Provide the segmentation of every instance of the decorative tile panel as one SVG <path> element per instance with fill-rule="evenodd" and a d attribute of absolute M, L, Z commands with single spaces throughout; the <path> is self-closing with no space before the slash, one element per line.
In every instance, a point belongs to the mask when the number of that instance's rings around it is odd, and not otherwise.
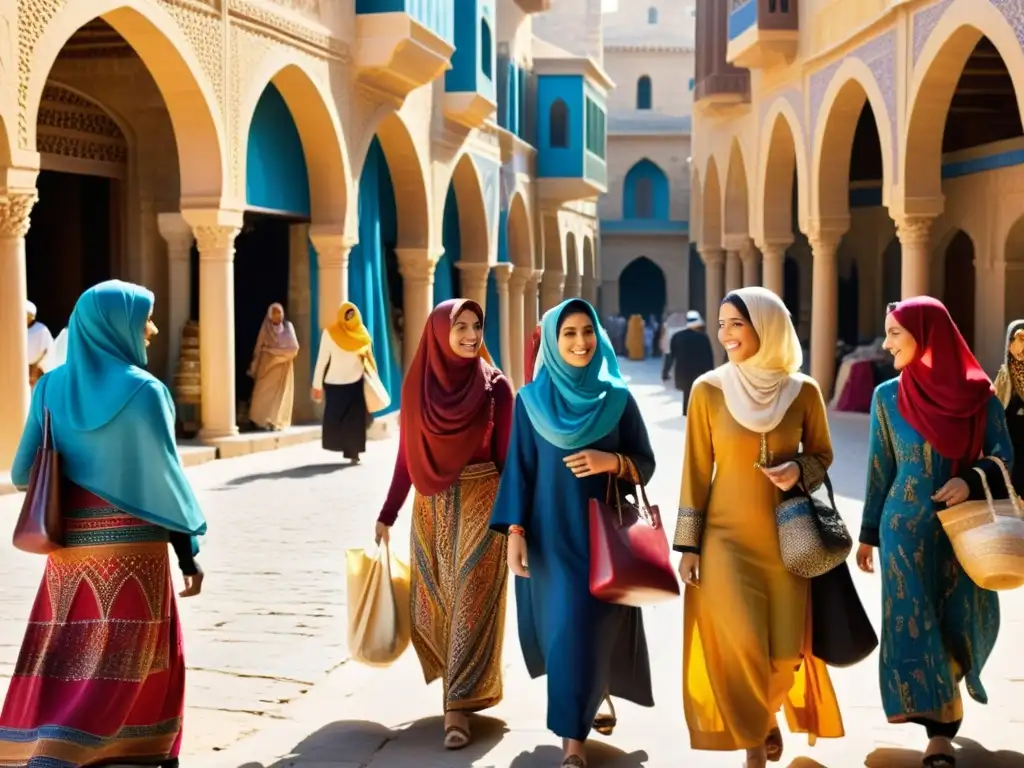
<path fill-rule="evenodd" d="M 916 63 L 925 44 L 944 13 L 953 0 L 942 0 L 917 12 L 913 18 L 913 33 L 914 63 Z"/>

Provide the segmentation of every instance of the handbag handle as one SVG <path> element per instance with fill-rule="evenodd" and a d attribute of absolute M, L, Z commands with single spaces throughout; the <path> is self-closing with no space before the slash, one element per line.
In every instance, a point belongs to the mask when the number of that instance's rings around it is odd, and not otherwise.
<path fill-rule="evenodd" d="M 1010 475 L 1003 461 L 994 455 L 985 458 L 995 463 L 1002 473 L 1014 514 L 1018 518 L 1024 517 L 1024 510 L 1022 510 L 1021 500 L 1014 489 Z M 984 470 L 976 466 L 971 467 L 979 476 L 986 498 L 992 522 L 996 522 L 997 514 L 995 507 L 995 500 L 993 495 Z"/>
<path fill-rule="evenodd" d="M 838 509 L 835 498 L 833 486 L 827 470 L 824 475 L 823 482 L 827 492 L 828 497 L 832 510 L 838 514 Z M 803 486 L 801 480 L 801 488 L 808 499 L 812 499 L 813 495 L 807 488 Z"/>
<path fill-rule="evenodd" d="M 650 511 L 651 507 L 643 482 L 637 482 L 634 487 L 639 489 L 639 496 L 643 503 L 643 507 L 638 507 L 638 511 L 645 522 L 653 528 L 657 527 L 657 522 Z M 615 505 L 620 525 L 625 524 L 622 517 L 621 500 L 617 476 L 609 473 L 606 494 L 606 503 L 611 503 L 612 490 L 614 487 Z M 636 465 L 628 456 L 622 456 L 622 460 L 627 463 L 636 471 Z M 639 471 L 634 473 L 639 478 Z"/>
<path fill-rule="evenodd" d="M 41 450 L 45 451 L 49 451 L 53 450 L 53 443 L 51 417 L 50 410 L 43 405 L 43 432 Z"/>

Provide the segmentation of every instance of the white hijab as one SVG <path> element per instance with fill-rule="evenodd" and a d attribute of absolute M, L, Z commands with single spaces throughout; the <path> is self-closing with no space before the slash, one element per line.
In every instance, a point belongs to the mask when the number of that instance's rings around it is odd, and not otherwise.
<path fill-rule="evenodd" d="M 774 292 L 762 287 L 748 287 L 731 292 L 746 305 L 753 326 L 761 342 L 758 352 L 740 363 L 726 363 L 708 375 L 707 380 L 722 390 L 727 408 L 738 424 L 755 433 L 766 434 L 778 427 L 808 378 L 799 372 L 803 362 L 803 354 L 798 337 L 785 304 Z"/>

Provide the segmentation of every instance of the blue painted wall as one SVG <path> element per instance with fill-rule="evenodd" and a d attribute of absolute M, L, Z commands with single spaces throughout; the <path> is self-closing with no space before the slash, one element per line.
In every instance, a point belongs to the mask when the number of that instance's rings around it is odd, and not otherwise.
<path fill-rule="evenodd" d="M 667 234 L 679 235 L 688 233 L 688 221 L 680 220 L 634 219 L 600 219 L 600 231 L 612 234 L 636 233 Z"/>
<path fill-rule="evenodd" d="M 526 101 L 526 81 L 528 73 L 513 60 L 504 55 L 497 60 L 497 89 L 498 123 L 502 127 L 527 142 L 525 113 Z"/>
<path fill-rule="evenodd" d="M 370 146 L 359 182 L 358 212 L 359 222 L 359 242 L 351 251 L 349 265 L 349 297 L 360 309 L 364 321 L 373 339 L 375 355 L 382 381 L 393 401 L 387 412 L 397 410 L 400 406 L 402 378 L 401 352 L 392 323 L 386 261 L 386 253 L 393 250 L 397 241 L 397 212 L 395 204 L 394 189 L 388 165 L 379 141 L 375 138 Z"/>
<path fill-rule="evenodd" d="M 648 219 L 667 220 L 669 216 L 670 202 L 670 188 L 667 176 L 660 167 L 648 159 L 644 158 L 636 163 L 628 172 L 624 180 L 623 195 L 623 219 L 636 219 L 642 217 L 638 215 L 637 204 L 637 186 L 643 179 L 650 185 L 652 204 L 651 212 L 641 218 Z"/>
<path fill-rule="evenodd" d="M 538 149 L 537 176 L 543 178 L 581 178 L 584 170 L 584 140 L 585 134 L 583 77 L 575 75 L 542 75 L 537 78 L 537 135 Z M 569 114 L 568 129 L 568 146 L 563 148 L 551 147 L 551 107 L 559 99 L 567 105 Z"/>
<path fill-rule="evenodd" d="M 435 268 L 433 291 L 433 300 L 435 306 L 443 301 L 458 297 L 460 289 L 460 281 L 456 265 L 461 257 L 461 238 L 458 205 L 454 187 L 450 185 L 446 199 L 442 227 L 442 242 L 444 251 Z"/>
<path fill-rule="evenodd" d="M 738 37 L 746 31 L 757 24 L 757 4 L 758 0 L 747 0 L 747 2 L 730 12 L 728 24 L 728 38 L 730 41 Z"/>
<path fill-rule="evenodd" d="M 500 344 L 501 333 L 500 318 L 500 300 L 494 270 L 490 271 L 488 279 L 486 297 L 485 342 L 489 352 L 497 367 L 502 368 Z"/>
<path fill-rule="evenodd" d="M 356 14 L 366 14 L 403 12 L 421 23 L 447 42 L 454 45 L 455 41 L 455 21 L 453 0 L 356 0 Z"/>
<path fill-rule="evenodd" d="M 445 87 L 448 92 L 476 92 L 494 101 L 496 96 L 495 73 L 496 63 L 494 33 L 496 24 L 493 0 L 454 0 L 455 16 L 454 32 L 456 49 L 452 57 L 452 67 L 445 75 Z"/>
<path fill-rule="evenodd" d="M 509 263 L 511 260 L 509 249 L 508 228 L 508 211 L 501 211 L 499 215 L 497 259 L 499 263 Z"/>
<path fill-rule="evenodd" d="M 257 104 L 249 130 L 246 164 L 246 205 L 307 217 L 310 215 L 310 192 L 305 157 L 298 131 L 285 101 L 276 87 L 269 84 Z"/>

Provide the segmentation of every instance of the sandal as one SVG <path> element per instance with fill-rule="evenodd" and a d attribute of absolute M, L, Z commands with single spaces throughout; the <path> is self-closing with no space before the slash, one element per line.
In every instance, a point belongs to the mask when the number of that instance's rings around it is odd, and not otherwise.
<path fill-rule="evenodd" d="M 774 726 L 769 732 L 765 740 L 765 749 L 768 762 L 780 762 L 783 752 L 783 741 L 780 729 Z"/>
<path fill-rule="evenodd" d="M 955 768 L 956 764 L 956 759 L 955 755 L 949 754 L 936 753 L 924 757 L 922 761 L 923 768 Z"/>
<path fill-rule="evenodd" d="M 572 755 L 565 757 L 561 765 L 561 768 L 587 768 L 587 764 L 583 758 L 577 755 Z"/>
<path fill-rule="evenodd" d="M 471 738 L 470 734 L 468 730 L 458 725 L 452 725 L 446 726 L 445 731 L 444 745 L 447 750 L 457 750 L 462 749 L 469 745 Z"/>
<path fill-rule="evenodd" d="M 606 736 L 611 736 L 617 723 L 617 719 L 613 702 L 610 697 L 606 695 L 605 702 L 607 702 L 610 712 L 608 713 L 601 713 L 596 716 L 593 722 L 593 728 L 600 734 Z"/>

